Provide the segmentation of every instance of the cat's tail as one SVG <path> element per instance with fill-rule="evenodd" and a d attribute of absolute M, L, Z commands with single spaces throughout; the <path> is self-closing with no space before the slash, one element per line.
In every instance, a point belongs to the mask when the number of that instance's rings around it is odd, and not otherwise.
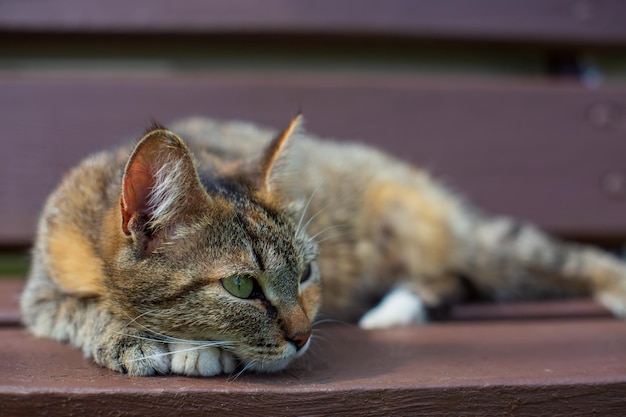
<path fill-rule="evenodd" d="M 595 247 L 562 241 L 547 234 L 530 224 L 503 217 L 490 217 L 473 213 L 457 230 L 459 241 L 457 257 L 458 267 L 467 277 L 480 294 L 498 300 L 509 300 L 578 295 L 592 295 L 616 315 L 626 318 L 626 265 L 616 257 Z"/>

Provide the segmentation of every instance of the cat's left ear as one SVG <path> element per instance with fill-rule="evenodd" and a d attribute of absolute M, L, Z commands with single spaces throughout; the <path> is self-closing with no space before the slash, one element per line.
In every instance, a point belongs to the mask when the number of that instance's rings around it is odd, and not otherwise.
<path fill-rule="evenodd" d="M 211 200 L 202 187 L 191 152 L 180 138 L 169 130 L 157 126 L 146 134 L 138 143 L 129 159 L 124 172 L 120 202 L 122 218 L 122 229 L 125 234 L 143 240 L 153 240 L 176 224 L 189 221 L 194 217 L 206 211 Z"/>

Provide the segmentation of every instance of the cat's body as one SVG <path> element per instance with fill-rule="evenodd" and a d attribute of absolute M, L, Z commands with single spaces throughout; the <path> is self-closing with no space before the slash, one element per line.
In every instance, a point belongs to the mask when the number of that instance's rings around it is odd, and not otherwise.
<path fill-rule="evenodd" d="M 427 320 L 427 310 L 447 305 L 463 296 L 462 276 L 468 277 L 480 295 L 497 300 L 530 299 L 561 295 L 593 294 L 619 316 L 626 316 L 626 265 L 597 249 L 556 241 L 531 226 L 508 219 L 487 217 L 424 173 L 367 147 L 322 141 L 310 136 L 292 137 L 298 120 L 272 142 L 275 132 L 243 123 L 221 123 L 203 119 L 189 119 L 172 128 L 185 139 L 197 162 L 197 174 L 187 148 L 170 132 L 158 128 L 147 135 L 134 150 L 130 147 L 94 156 L 72 171 L 49 199 L 41 219 L 29 282 L 21 300 L 25 321 L 35 334 L 73 343 L 103 366 L 137 375 L 171 372 L 192 375 L 210 375 L 233 370 L 238 362 L 257 370 L 280 370 L 306 349 L 321 297 L 320 316 L 349 321 L 360 319 L 362 328 L 383 327 Z"/>

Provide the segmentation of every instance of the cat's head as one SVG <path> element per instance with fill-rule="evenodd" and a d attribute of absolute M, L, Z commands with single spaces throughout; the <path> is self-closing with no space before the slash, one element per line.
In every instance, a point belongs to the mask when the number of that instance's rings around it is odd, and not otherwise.
<path fill-rule="evenodd" d="M 222 341 L 224 347 L 252 369 L 272 371 L 283 368 L 308 348 L 312 329 L 312 322 L 319 307 L 321 292 L 315 244 L 299 226 L 300 213 L 291 202 L 285 200 L 276 186 L 282 174 L 278 161 L 287 156 L 285 149 L 301 121 L 299 116 L 256 157 L 227 164 L 210 172 L 199 173 L 190 150 L 176 134 L 158 126 L 148 132 L 138 143 L 125 168 L 116 218 L 115 250 L 109 265 L 106 285 L 111 308 L 137 328 L 156 338 L 172 338 L 199 341 Z"/>

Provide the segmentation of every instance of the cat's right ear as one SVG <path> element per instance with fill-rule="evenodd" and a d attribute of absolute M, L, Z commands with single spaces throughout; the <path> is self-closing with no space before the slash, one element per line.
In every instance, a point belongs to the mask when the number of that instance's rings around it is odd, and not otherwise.
<path fill-rule="evenodd" d="M 200 182 L 191 153 L 182 140 L 172 132 L 164 128 L 156 127 L 148 132 L 137 144 L 127 163 L 123 177 L 120 204 L 122 223 L 122 230 L 126 235 L 145 239 L 153 239 L 170 229 L 178 223 L 190 221 L 191 217 L 207 210 L 210 200 Z"/>

